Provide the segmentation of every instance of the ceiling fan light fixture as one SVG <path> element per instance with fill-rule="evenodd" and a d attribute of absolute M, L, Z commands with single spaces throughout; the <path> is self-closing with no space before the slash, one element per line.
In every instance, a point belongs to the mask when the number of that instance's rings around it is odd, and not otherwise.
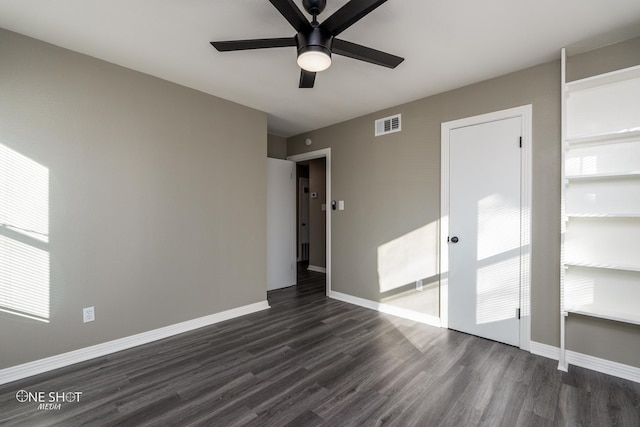
<path fill-rule="evenodd" d="M 304 70 L 310 72 L 318 72 L 326 70 L 331 64 L 331 49 L 333 40 L 331 34 L 319 27 L 315 27 L 309 32 L 301 32 L 296 35 L 296 43 L 298 48 L 297 61 L 298 65 Z"/>
<path fill-rule="evenodd" d="M 297 62 L 301 69 L 311 72 L 318 72 L 323 71 L 329 68 L 331 64 L 331 56 L 329 51 L 318 46 L 309 46 L 306 48 L 301 50 L 298 55 Z"/>

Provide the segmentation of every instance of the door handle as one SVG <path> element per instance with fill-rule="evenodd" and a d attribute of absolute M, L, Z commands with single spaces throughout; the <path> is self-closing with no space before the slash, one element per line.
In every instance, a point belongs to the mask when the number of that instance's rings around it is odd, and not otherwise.
<path fill-rule="evenodd" d="M 452 236 L 454 237 L 451 237 L 450 241 L 453 243 L 457 243 L 459 240 L 460 239 L 456 236 Z"/>

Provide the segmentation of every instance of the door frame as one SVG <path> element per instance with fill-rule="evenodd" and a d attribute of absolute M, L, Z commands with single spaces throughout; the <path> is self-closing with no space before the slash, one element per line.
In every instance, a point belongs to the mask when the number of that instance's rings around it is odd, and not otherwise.
<path fill-rule="evenodd" d="M 520 286 L 520 301 L 521 315 L 519 329 L 520 348 L 529 351 L 531 338 L 530 281 L 531 227 L 531 197 L 532 175 L 531 163 L 532 129 L 532 104 L 441 123 L 441 205 L 440 230 L 440 322 L 442 327 L 448 328 L 448 299 L 449 244 L 447 240 L 449 233 L 449 176 L 450 172 L 449 165 L 450 160 L 449 151 L 451 130 L 501 120 L 517 117 L 521 117 L 522 129 L 521 181 L 521 230 L 520 265 L 521 269 Z"/>
<path fill-rule="evenodd" d="M 295 155 L 288 156 L 287 159 L 296 163 L 321 158 L 325 158 L 326 184 L 326 198 L 325 202 L 326 206 L 326 242 L 325 246 L 326 256 L 326 296 L 330 296 L 331 292 L 331 210 L 331 156 L 331 148 L 326 148 Z"/>

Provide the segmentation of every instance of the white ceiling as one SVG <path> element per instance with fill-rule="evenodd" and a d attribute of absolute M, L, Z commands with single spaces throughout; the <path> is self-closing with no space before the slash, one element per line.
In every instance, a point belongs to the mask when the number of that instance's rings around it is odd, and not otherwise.
<path fill-rule="evenodd" d="M 591 48 L 640 35 L 640 1 L 636 0 L 438 0 L 390 0 L 341 34 L 340 38 L 404 57 L 405 61 L 393 70 L 334 55 L 332 67 L 317 75 L 315 89 L 299 89 L 295 47 L 219 53 L 208 42 L 214 40 L 294 36 L 295 31 L 267 0 L 0 0 L 0 27 L 14 31 L 258 109 L 268 113 L 270 134 L 290 136 L 558 58 L 560 47 Z M 348 1 L 329 0 L 325 11 L 319 18 L 320 22 Z M 301 9 L 302 0 L 295 0 Z"/>

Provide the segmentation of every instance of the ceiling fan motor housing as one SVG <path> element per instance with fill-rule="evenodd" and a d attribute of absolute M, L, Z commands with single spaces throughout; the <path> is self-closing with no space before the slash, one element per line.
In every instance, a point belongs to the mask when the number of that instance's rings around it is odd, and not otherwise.
<path fill-rule="evenodd" d="M 298 56 L 303 53 L 309 51 L 316 51 L 324 53 L 330 57 L 331 57 L 331 51 L 333 36 L 325 30 L 319 27 L 315 27 L 309 32 L 301 32 L 296 35 L 296 39 L 298 54 Z"/>

